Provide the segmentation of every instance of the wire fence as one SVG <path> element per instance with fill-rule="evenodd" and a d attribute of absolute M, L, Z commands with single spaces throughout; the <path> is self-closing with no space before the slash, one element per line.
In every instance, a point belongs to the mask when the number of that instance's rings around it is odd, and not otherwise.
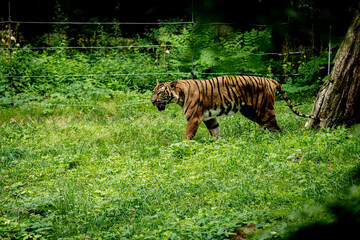
<path fill-rule="evenodd" d="M 58 104 L 34 102 L 14 102 L 14 98 L 15 94 L 14 87 L 15 80 L 21 78 L 26 78 L 37 79 L 41 78 L 45 79 L 52 78 L 76 78 L 99 77 L 139 76 L 150 76 L 173 75 L 188 75 L 194 78 L 194 75 L 202 76 L 215 75 L 227 75 L 231 74 L 242 75 L 257 75 L 252 73 L 232 72 L 217 72 L 206 73 L 194 71 L 194 54 L 191 58 L 191 71 L 187 72 L 148 72 L 118 73 L 88 74 L 43 75 L 18 75 L 14 74 L 15 70 L 13 64 L 13 55 L 14 51 L 25 51 L 69 49 L 102 50 L 111 49 L 113 50 L 139 48 L 149 49 L 154 48 L 164 48 L 168 47 L 177 48 L 193 48 L 193 42 L 191 46 L 183 45 L 168 45 L 164 44 L 144 45 L 135 45 L 103 46 L 65 46 L 27 47 L 20 47 L 12 46 L 12 25 L 16 24 L 33 25 L 62 25 L 66 26 L 73 25 L 94 25 L 98 26 L 109 25 L 114 25 L 118 26 L 127 25 L 153 25 L 157 26 L 164 25 L 191 25 L 194 30 L 194 25 L 205 25 L 200 23 L 195 22 L 193 17 L 193 21 L 165 22 L 57 22 L 21 21 L 11 19 L 10 2 L 9 5 L 9 20 L 0 22 L 0 24 L 8 26 L 9 40 L 7 47 L 1 47 L 0 50 L 8 51 L 9 59 L 9 75 L 0 75 L 0 78 L 7 78 L 9 81 L 11 89 L 11 103 L 0 103 L 1 105 L 8 104 L 14 105 L 17 104 L 30 104 L 45 105 L 74 106 L 93 107 L 97 105 L 84 105 Z M 275 52 L 261 53 L 250 53 L 255 56 L 288 56 L 303 55 L 305 52 L 298 51 L 294 52 L 277 53 Z M 292 24 L 292 23 L 287 22 L 274 25 L 254 24 L 241 24 L 252 27 L 267 27 L 282 26 Z M 296 73 L 294 74 L 275 74 L 275 76 L 280 77 L 301 76 L 306 74 L 304 73 Z M 206 23 L 206 25 L 228 25 L 235 24 L 240 25 L 237 23 L 232 23 L 215 22 L 211 23 Z M 144 101 L 126 104 L 124 105 L 142 104 L 147 103 Z M 313 51 L 314 49 L 314 27 L 312 27 L 312 31 Z M 329 41 L 329 60 L 330 58 L 330 50 L 331 46 Z M 316 72 L 316 66 L 314 61 L 314 72 Z M 194 37 L 192 32 L 192 41 L 194 41 Z M 313 52 L 313 58 L 315 53 Z"/>

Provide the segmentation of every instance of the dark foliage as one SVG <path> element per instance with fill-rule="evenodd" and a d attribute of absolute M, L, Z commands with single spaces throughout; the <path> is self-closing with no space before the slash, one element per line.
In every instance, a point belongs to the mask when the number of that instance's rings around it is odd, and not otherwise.
<path fill-rule="evenodd" d="M 358 234 L 358 230 L 360 227 L 360 199 L 359 188 L 355 189 L 352 193 L 350 193 L 347 199 L 339 201 L 334 202 L 328 205 L 328 209 L 332 216 L 333 216 L 333 220 L 329 222 L 318 221 L 308 225 L 301 227 L 295 232 L 291 232 L 288 236 L 282 239 L 297 240 L 304 240 L 302 239 L 310 240 L 325 239 L 329 240 L 348 239 L 354 239 Z"/>

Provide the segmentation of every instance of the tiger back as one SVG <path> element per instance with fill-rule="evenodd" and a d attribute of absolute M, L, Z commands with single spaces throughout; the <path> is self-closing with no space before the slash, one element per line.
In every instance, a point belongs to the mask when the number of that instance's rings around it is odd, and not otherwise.
<path fill-rule="evenodd" d="M 271 131 L 282 131 L 276 121 L 274 108 L 275 98 L 275 90 L 277 89 L 283 96 L 288 105 L 293 112 L 301 117 L 314 118 L 313 116 L 302 114 L 295 110 L 281 85 L 276 81 L 272 79 L 252 76 L 223 76 L 205 80 L 179 80 L 164 83 L 158 82 L 154 90 L 152 101 L 153 105 L 157 106 L 160 111 L 164 110 L 166 105 L 170 103 L 176 103 L 183 107 L 184 113 L 188 122 L 185 133 L 184 139 L 193 139 L 200 124 L 203 120 L 212 137 L 220 137 L 220 131 L 217 117 L 223 115 L 233 114 L 239 111 L 247 118 L 258 123 L 261 130 L 265 127 Z"/>

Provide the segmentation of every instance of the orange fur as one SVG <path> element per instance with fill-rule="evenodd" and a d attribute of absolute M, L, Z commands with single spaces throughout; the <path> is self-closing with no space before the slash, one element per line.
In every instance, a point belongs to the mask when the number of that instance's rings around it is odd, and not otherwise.
<path fill-rule="evenodd" d="M 179 80 L 171 82 L 158 83 L 154 90 L 152 101 L 153 105 L 157 106 L 160 111 L 164 110 L 167 104 L 172 103 L 176 103 L 183 107 L 184 113 L 188 122 L 185 133 L 184 139 L 193 139 L 200 124 L 203 120 L 211 135 L 215 137 L 220 137 L 219 132 L 219 125 L 216 117 L 233 113 L 239 111 L 246 117 L 258 123 L 261 129 L 265 127 L 272 131 L 282 131 L 277 123 L 274 110 L 275 96 L 275 90 L 278 89 L 293 112 L 301 117 L 314 118 L 313 116 L 305 115 L 300 113 L 295 110 L 281 85 L 276 81 L 272 79 L 250 76 L 223 76 L 202 81 L 196 80 Z"/>

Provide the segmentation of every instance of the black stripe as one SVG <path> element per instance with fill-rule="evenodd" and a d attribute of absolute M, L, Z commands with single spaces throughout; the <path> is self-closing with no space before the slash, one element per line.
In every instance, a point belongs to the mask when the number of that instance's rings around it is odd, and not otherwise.
<path fill-rule="evenodd" d="M 244 87 L 247 97 L 247 101 L 251 101 L 252 99 L 252 94 L 253 96 L 251 89 L 250 83 L 248 83 L 248 79 L 247 81 L 246 77 L 243 77 L 244 83 L 245 81 Z M 249 93 L 249 97 L 248 95 Z"/>
<path fill-rule="evenodd" d="M 184 101 L 184 105 L 185 107 L 187 103 L 187 106 L 184 112 L 186 115 L 187 113 L 187 112 L 190 106 L 191 102 L 188 101 L 190 97 L 190 92 L 189 94 L 191 87 L 191 83 L 190 85 L 189 81 L 185 81 L 186 83 L 187 85 L 188 83 L 188 87 L 187 92 L 186 90 L 188 96 L 187 97 L 186 101 Z"/>
<path fill-rule="evenodd" d="M 183 96 L 183 104 L 182 108 L 184 106 L 185 102 L 185 94 L 182 88 L 178 88 L 180 89 L 179 96 L 179 102 L 180 100 L 180 96 Z"/>
<path fill-rule="evenodd" d="M 256 92 L 255 89 L 255 84 L 251 77 L 249 77 L 249 82 L 251 83 L 251 87 L 252 93 L 251 99 L 252 107 L 254 105 L 253 102 Z"/>
<path fill-rule="evenodd" d="M 221 110 L 220 113 L 216 116 L 220 116 L 224 114 L 225 110 L 224 106 L 221 104 L 220 107 Z"/>
<path fill-rule="evenodd" d="M 196 105 L 197 109 L 194 111 L 197 112 L 201 103 L 202 105 L 203 103 L 203 94 L 201 92 L 200 88 L 198 84 L 198 81 L 194 80 L 195 83 L 198 89 L 198 93 L 199 97 L 198 102 L 196 102 L 195 101 L 194 106 Z M 201 82 L 200 80 L 200 85 L 202 86 Z"/>
<path fill-rule="evenodd" d="M 193 111 L 191 115 L 187 117 L 187 121 L 188 120 L 193 117 L 196 112 L 197 111 Z M 196 102 L 195 103 L 191 109 L 192 109 L 197 105 L 198 105 Z"/>
<path fill-rule="evenodd" d="M 235 103 L 234 105 L 238 105 L 239 104 L 238 97 L 235 91 L 234 90 L 234 86 L 230 88 L 231 92 L 234 97 Z M 231 80 L 232 82 L 232 79 Z M 233 85 L 233 82 L 232 83 Z"/>
<path fill-rule="evenodd" d="M 207 96 L 208 94 L 208 81 L 204 81 L 205 88 L 205 92 L 204 96 Z"/>
<path fill-rule="evenodd" d="M 217 79 L 217 81 L 218 87 L 217 85 L 220 100 L 220 105 L 223 101 L 222 98 L 222 94 L 220 88 L 219 78 L 215 78 Z"/>
<path fill-rule="evenodd" d="M 263 82 L 262 81 L 263 89 L 263 93 L 261 102 L 259 108 L 260 109 L 259 113 L 262 113 L 264 110 L 266 106 L 265 107 L 265 102 L 268 96 L 266 92 L 267 90 L 268 84 L 267 86 L 266 82 L 267 84 L 266 79 L 262 78 Z"/>
<path fill-rule="evenodd" d="M 259 91 L 259 86 L 258 79 L 255 77 L 253 77 L 255 84 L 256 82 L 256 86 L 255 90 L 256 92 L 254 97 L 256 97 L 255 106 L 254 104 L 254 109 L 257 109 L 258 107 L 257 103 L 258 105 Z"/>
<path fill-rule="evenodd" d="M 207 80 L 203 80 L 199 83 L 201 83 L 203 92 L 203 111 L 209 110 L 210 109 L 209 102 L 209 98 L 208 87 L 209 81 Z"/>
<path fill-rule="evenodd" d="M 231 107 L 233 100 L 232 100 L 229 88 L 227 81 L 228 80 L 223 78 L 225 88 L 224 86 L 225 89 L 226 87 L 227 94 L 224 94 L 224 103 L 226 107 L 225 112 L 226 116 L 228 114 L 232 107 Z"/>
<path fill-rule="evenodd" d="M 275 95 L 273 98 L 272 93 L 272 81 L 271 83 L 270 79 L 266 79 L 267 85 L 266 91 L 266 95 L 268 98 L 268 100 L 270 100 L 272 105 L 274 105 L 275 97 Z"/>
<path fill-rule="evenodd" d="M 227 80 L 227 76 L 225 79 L 223 76 L 223 85 L 225 89 L 226 87 L 227 93 L 228 94 L 224 94 L 223 92 L 224 104 L 226 105 L 226 109 L 225 114 L 227 115 L 231 109 L 233 107 L 231 107 L 233 100 L 231 97 L 231 96 Z"/>
<path fill-rule="evenodd" d="M 213 91 L 214 87 L 212 81 L 214 80 L 210 79 L 209 81 L 211 89 L 211 96 L 210 105 L 210 109 L 214 108 L 213 107 Z"/>
<path fill-rule="evenodd" d="M 170 100 L 166 103 L 169 104 L 171 102 L 173 98 L 174 98 L 172 92 L 169 99 Z"/>
<path fill-rule="evenodd" d="M 194 82 L 197 87 L 199 92 L 200 94 L 200 89 L 198 85 L 198 81 L 196 80 L 192 80 L 193 84 Z"/>
<path fill-rule="evenodd" d="M 232 109 L 232 107 L 230 103 L 228 106 L 227 104 L 227 107 L 225 111 L 225 113 L 227 116 Z"/>
<path fill-rule="evenodd" d="M 184 105 L 187 101 L 188 102 L 190 95 L 189 93 L 191 88 L 191 83 L 190 85 L 189 81 L 184 81 L 188 86 L 187 94 L 188 94 L 187 98 L 188 99 L 184 100 Z"/>
<path fill-rule="evenodd" d="M 244 94 L 245 100 L 244 98 L 245 104 L 247 104 L 248 98 L 246 86 L 247 80 L 246 82 L 243 76 L 239 76 L 240 81 L 242 86 L 241 88 L 244 92 Z"/>
<path fill-rule="evenodd" d="M 233 112 L 236 113 L 240 110 L 236 107 L 239 105 L 234 104 L 233 108 L 232 109 Z"/>
<path fill-rule="evenodd" d="M 224 84 L 226 88 L 230 101 L 234 101 L 233 100 L 231 96 L 231 92 L 228 85 L 228 81 L 224 80 Z"/>
<path fill-rule="evenodd" d="M 241 98 L 245 101 L 245 94 L 244 94 L 242 86 L 239 85 L 240 77 L 235 77 L 235 81 L 236 85 L 238 88 L 237 92 L 238 90 L 240 93 L 239 95 L 240 97 Z M 240 99 L 240 100 L 241 102 L 242 100 Z"/>
<path fill-rule="evenodd" d="M 193 80 L 193 81 L 195 84 L 198 90 L 199 97 L 199 101 L 201 97 L 201 92 L 200 88 L 198 84 L 198 81 L 197 80 Z"/>
<path fill-rule="evenodd" d="M 218 87 L 217 85 L 218 91 L 218 92 L 220 100 L 220 107 L 221 111 L 220 112 L 217 116 L 220 116 L 224 114 L 225 110 L 225 109 L 222 103 L 223 103 L 223 100 L 221 90 L 219 78 L 221 77 L 217 77 L 216 79 L 217 81 Z"/>
<path fill-rule="evenodd" d="M 185 116 L 187 113 L 188 109 L 190 105 L 191 104 L 189 104 L 184 112 Z"/>
<path fill-rule="evenodd" d="M 271 120 L 275 118 L 275 115 L 271 115 L 268 119 L 263 122 L 260 122 L 265 125 L 266 124 L 270 122 Z M 261 120 L 260 119 L 260 121 L 261 121 Z"/>

